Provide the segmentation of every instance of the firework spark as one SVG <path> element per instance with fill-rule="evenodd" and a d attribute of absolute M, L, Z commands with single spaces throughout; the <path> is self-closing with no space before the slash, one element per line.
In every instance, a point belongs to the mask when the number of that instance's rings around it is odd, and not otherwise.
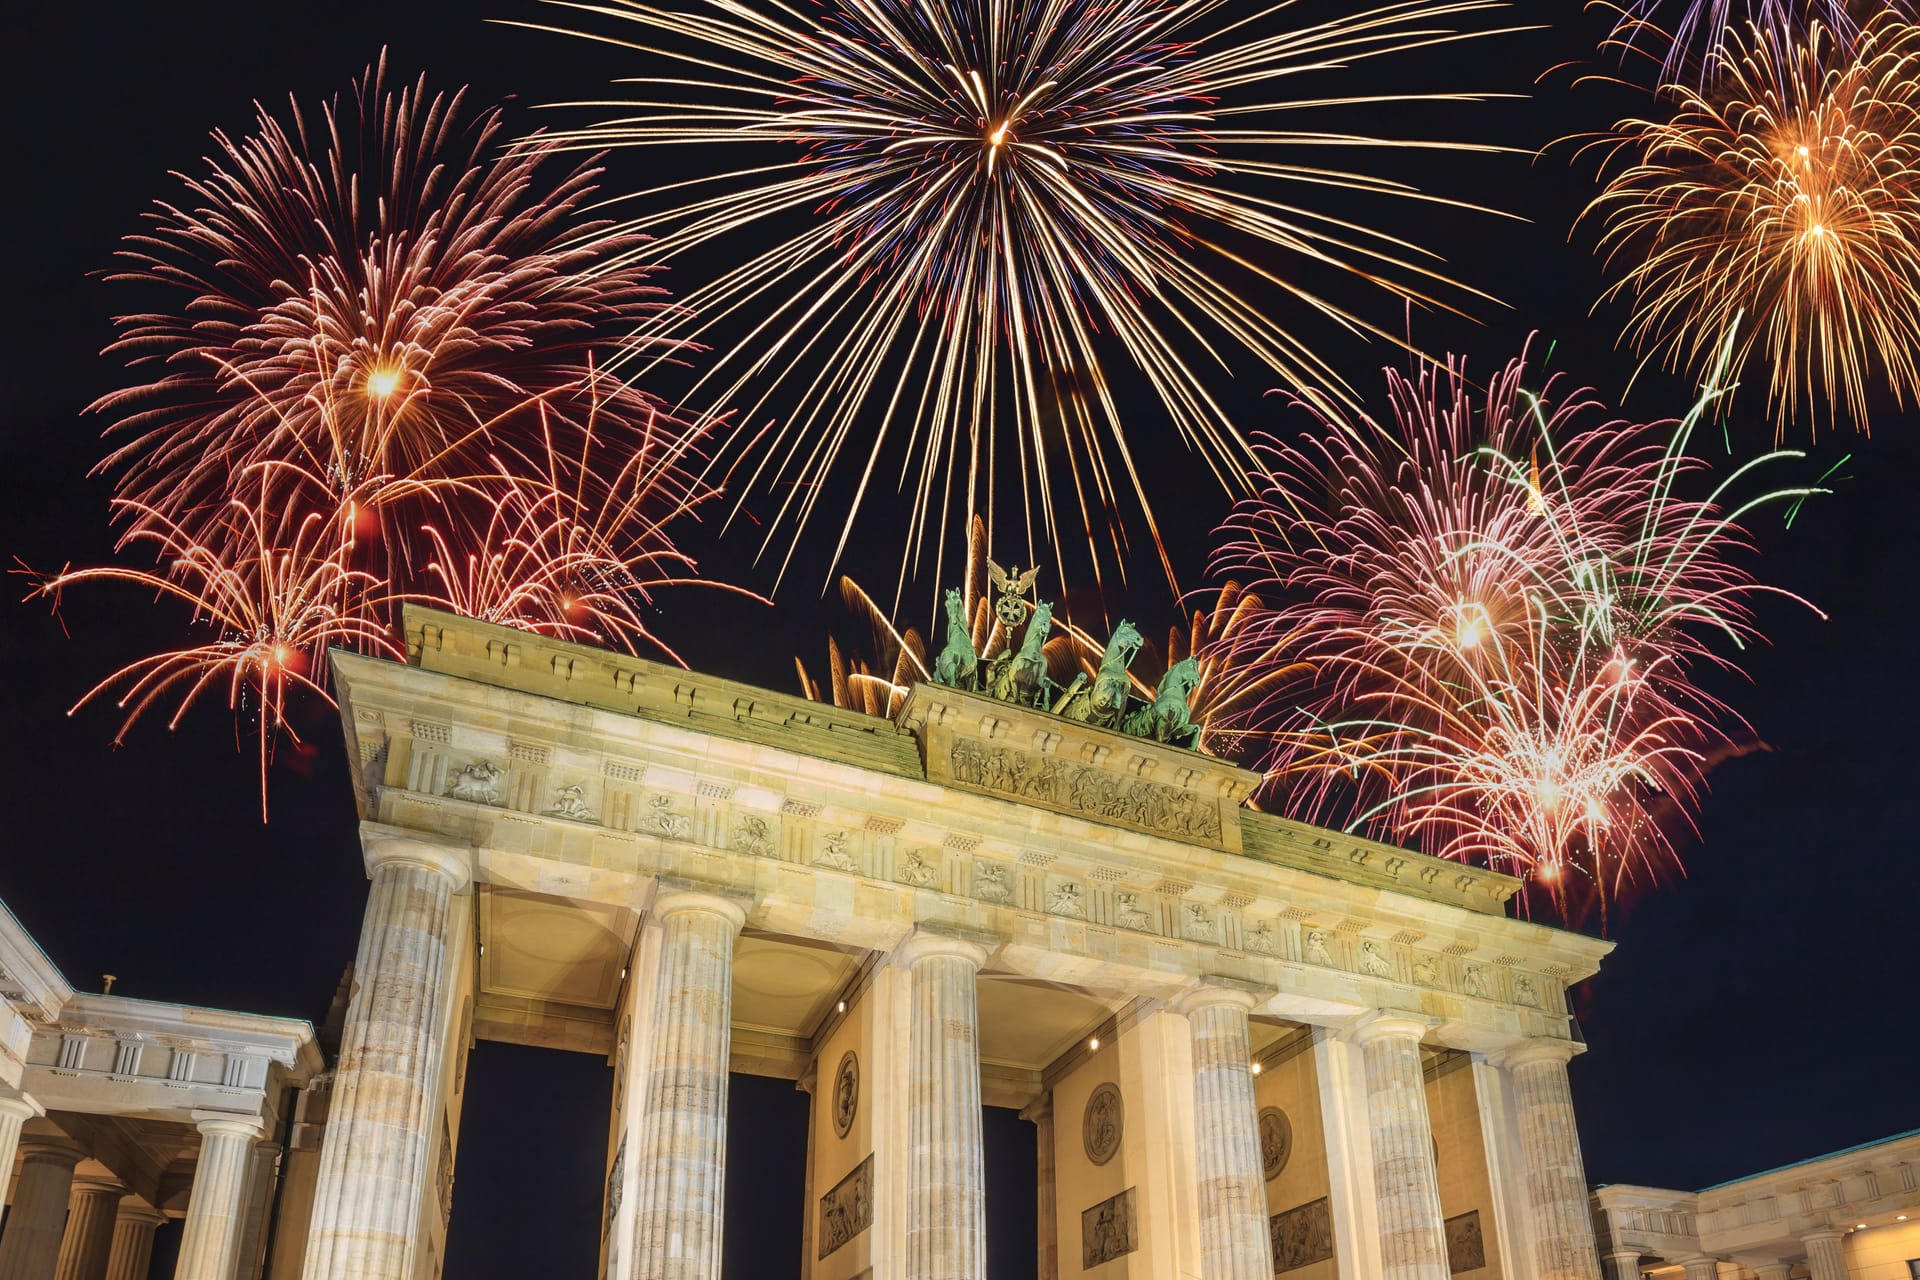
<path fill-rule="evenodd" d="M 171 293 L 165 309 L 119 317 L 120 338 L 108 349 L 150 376 L 98 400 L 92 409 L 116 417 L 108 435 L 128 437 L 104 460 L 133 519 L 158 511 L 192 533 L 220 529 L 230 477 L 265 463 L 286 463 L 331 485 L 338 502 L 406 518 L 393 504 L 364 500 L 370 486 L 466 478 L 516 446 L 506 424 L 513 408 L 539 399 L 553 416 L 591 383 L 601 434 L 652 426 L 659 407 L 631 385 L 594 379 L 590 351 L 672 309 L 640 265 L 587 268 L 633 249 L 633 238 L 581 217 L 598 170 L 582 165 L 549 184 L 539 171 L 555 146 L 537 138 L 490 158 L 502 126 L 497 110 L 464 124 L 461 94 L 428 96 L 424 81 L 390 94 L 383 62 L 358 83 L 348 105 L 331 102 L 312 123 L 295 103 L 288 126 L 260 107 L 255 134 L 237 139 L 215 133 L 216 154 L 201 177 L 185 177 L 186 199 L 159 205 L 145 233 L 130 238 L 113 277 Z"/>
<path fill-rule="evenodd" d="M 196 538 L 164 512 L 145 507 L 124 513 L 136 522 L 127 540 L 153 551 L 162 565 L 158 571 L 112 566 L 67 570 L 43 580 L 34 593 L 55 600 L 69 586 L 106 581 L 135 586 L 188 605 L 191 631 L 210 634 L 204 641 L 138 658 L 94 686 L 74 706 L 75 711 L 111 689 L 121 689 L 116 705 L 126 712 L 115 741 L 121 743 L 135 722 L 157 703 L 176 695 L 179 701 L 166 722 L 171 729 L 205 693 L 223 688 L 229 708 L 252 718 L 258 743 L 262 820 L 266 818 L 268 771 L 279 736 L 299 738 L 286 713 L 289 699 L 305 692 L 331 704 L 321 673 L 326 648 L 336 645 L 393 657 L 404 656 L 385 627 L 368 619 L 380 611 L 366 602 L 383 591 L 378 578 L 348 566 L 354 550 L 320 514 L 309 514 L 286 538 L 284 520 L 260 503 L 234 500 L 223 507 L 207 541 Z"/>
<path fill-rule="evenodd" d="M 1479 405 L 1458 362 L 1387 376 L 1392 425 L 1352 418 L 1325 401 L 1304 401 L 1314 426 L 1295 443 L 1264 440 L 1260 495 L 1241 504 L 1224 528 L 1215 566 L 1282 604 L 1244 621 L 1213 652 L 1249 680 L 1272 671 L 1276 683 L 1221 727 L 1268 768 L 1276 797 L 1291 816 L 1415 843 L 1429 852 L 1530 875 L 1561 913 L 1608 904 L 1633 885 L 1668 874 L 1677 864 L 1664 816 L 1696 812 L 1710 756 L 1749 731 L 1697 679 L 1757 637 L 1753 606 L 1767 588 L 1746 567 L 1752 547 L 1740 521 L 1763 503 L 1795 500 L 1813 490 L 1784 488 L 1734 503 L 1730 495 L 1759 465 L 1798 453 L 1768 454 L 1707 487 L 1705 465 L 1686 454 L 1694 430 L 1723 394 L 1713 387 L 1678 424 L 1591 423 L 1599 406 L 1586 392 L 1527 391 L 1524 355 L 1493 380 Z"/>
<path fill-rule="evenodd" d="M 742 493 L 784 492 L 765 537 L 786 569 L 797 529 L 826 508 L 844 514 L 833 559 L 845 550 L 870 489 L 892 485 L 911 500 L 901 573 L 958 513 L 996 512 L 996 483 L 1010 488 L 1032 554 L 1035 514 L 1059 565 L 1063 532 L 1077 521 L 1097 565 L 1126 504 L 1154 517 L 1122 403 L 1134 393 L 1111 383 L 1109 357 L 1118 351 L 1159 401 L 1154 410 L 1232 488 L 1251 458 L 1208 388 L 1207 369 L 1240 359 L 1292 385 L 1341 385 L 1293 322 L 1377 333 L 1367 320 L 1317 292 L 1317 281 L 1356 283 L 1396 300 L 1468 299 L 1428 252 L 1354 217 L 1375 198 L 1429 200 L 1412 186 L 1322 158 L 1382 146 L 1479 149 L 1442 141 L 1402 142 L 1309 126 L 1323 109 L 1481 97 L 1314 87 L 1357 64 L 1468 39 L 1450 23 L 1498 7 L 1492 0 L 1402 0 L 1305 28 L 1284 25 L 1283 5 L 1233 17 L 1223 0 L 915 4 L 902 0 L 835 0 L 816 9 L 716 0 L 682 7 L 619 0 L 564 6 L 639 26 L 634 48 L 684 74 L 645 73 L 623 115 L 561 137 L 579 146 L 692 147 L 703 176 L 654 191 L 668 205 L 629 226 L 657 237 L 630 256 L 655 263 L 738 243 L 753 252 L 641 331 L 650 337 L 740 334 L 688 394 L 688 401 L 741 406 L 743 425 L 777 412 L 780 425 L 735 462 Z M 738 168 L 712 162 L 730 146 L 750 151 Z"/>
<path fill-rule="evenodd" d="M 1754 321 L 1736 350 L 1737 369 L 1758 349 L 1767 368 L 1769 407 L 1781 432 L 1806 409 L 1835 418 L 1840 409 L 1863 431 L 1868 427 L 1869 387 L 1883 384 L 1901 405 L 1920 391 L 1920 171 L 1920 28 L 1885 10 L 1849 41 L 1818 21 L 1803 27 L 1758 24 L 1727 31 L 1711 55 L 1710 89 L 1672 83 L 1660 92 L 1673 105 L 1670 119 L 1622 121 L 1606 144 L 1609 165 L 1621 163 L 1583 215 L 1601 220 L 1600 249 L 1621 274 L 1605 296 L 1627 296 L 1634 308 L 1623 338 L 1647 358 L 1702 377 L 1742 311 Z"/>
<path fill-rule="evenodd" d="M 1716 76 L 1715 50 L 1728 32 L 1760 27 L 1775 30 L 1794 30 L 1819 25 L 1833 38 L 1848 44 L 1857 40 L 1865 29 L 1856 16 L 1862 7 L 1850 0 L 1683 0 L 1676 14 L 1663 14 L 1663 0 L 1628 0 L 1619 7 L 1619 17 L 1610 41 L 1626 50 L 1660 51 L 1660 84 L 1675 84 L 1689 80 L 1704 90 Z M 1910 21 L 1916 14 L 1910 0 L 1876 0 L 1873 11 L 1888 12 Z"/>

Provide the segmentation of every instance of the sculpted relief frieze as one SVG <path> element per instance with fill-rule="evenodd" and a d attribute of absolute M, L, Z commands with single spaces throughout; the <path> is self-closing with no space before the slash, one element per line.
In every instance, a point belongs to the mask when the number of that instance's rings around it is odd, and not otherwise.
<path fill-rule="evenodd" d="M 964 786 L 1034 802 L 1071 813 L 1124 824 L 1179 838 L 1217 843 L 1222 836 L 1219 806 L 1187 790 L 1115 773 L 1052 756 L 1037 755 L 1013 747 L 957 738 L 950 744 L 949 763 L 953 780 Z"/>

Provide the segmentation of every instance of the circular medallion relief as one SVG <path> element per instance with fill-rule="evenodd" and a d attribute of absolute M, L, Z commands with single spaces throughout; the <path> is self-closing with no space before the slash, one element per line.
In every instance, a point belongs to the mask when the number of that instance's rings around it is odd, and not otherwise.
<path fill-rule="evenodd" d="M 835 1073 L 832 1098 L 832 1117 L 837 1136 L 843 1138 L 848 1135 L 857 1113 L 859 1090 L 858 1061 L 856 1053 L 850 1050 L 843 1056 Z"/>
<path fill-rule="evenodd" d="M 1086 1156 L 1094 1165 L 1105 1165 L 1119 1148 L 1123 1130 L 1124 1112 L 1122 1096 L 1116 1085 L 1107 1083 L 1097 1087 L 1089 1097 L 1083 1120 L 1083 1143 Z"/>
<path fill-rule="evenodd" d="M 1276 1107 L 1266 1107 L 1258 1112 L 1258 1129 L 1264 1177 L 1268 1182 L 1277 1178 L 1289 1160 L 1293 1141 L 1290 1121 L 1285 1112 Z"/>

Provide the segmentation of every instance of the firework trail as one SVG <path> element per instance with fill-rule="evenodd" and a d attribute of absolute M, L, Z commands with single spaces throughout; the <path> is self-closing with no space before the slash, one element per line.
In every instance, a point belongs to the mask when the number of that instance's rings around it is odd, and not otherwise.
<path fill-rule="evenodd" d="M 839 520 L 836 563 L 874 489 L 895 488 L 909 503 L 902 578 L 957 513 L 1018 511 L 1031 559 L 1038 527 L 1061 565 L 1061 537 L 1084 535 L 1097 573 L 1105 544 L 1123 541 L 1121 508 L 1137 506 L 1160 542 L 1123 402 L 1140 394 L 1110 380 L 1116 356 L 1150 388 L 1154 413 L 1235 490 L 1251 457 L 1207 387 L 1215 366 L 1276 377 L 1291 385 L 1342 385 L 1311 347 L 1312 330 L 1377 333 L 1370 321 L 1318 291 L 1319 282 L 1422 305 L 1470 300 L 1431 253 L 1361 220 L 1354 209 L 1433 197 L 1339 158 L 1389 148 L 1481 149 L 1444 141 L 1390 140 L 1337 128 L 1343 107 L 1476 99 L 1481 95 L 1384 92 L 1350 83 L 1354 65 L 1439 49 L 1473 35 L 1452 25 L 1498 7 L 1492 0 L 1402 0 L 1312 25 L 1288 26 L 1284 4 L 1237 14 L 1222 0 L 1050 0 L 1022 6 L 990 1 L 833 0 L 816 8 L 715 0 L 677 7 L 622 0 L 574 5 L 605 32 L 577 31 L 645 53 L 635 97 L 602 123 L 560 136 L 576 145 L 686 148 L 701 175 L 651 192 L 658 204 L 627 227 L 658 238 L 616 261 L 662 262 L 739 245 L 749 252 L 640 332 L 712 342 L 724 349 L 685 400 L 739 407 L 742 428 L 775 416 L 778 427 L 732 458 L 740 496 L 780 494 L 765 540 L 786 570 L 797 530 L 818 516 Z"/>
<path fill-rule="evenodd" d="M 1672 109 L 1666 119 L 1625 119 L 1602 144 L 1611 174 L 1582 217 L 1600 222 L 1599 247 L 1617 278 L 1604 297 L 1628 299 L 1633 309 L 1622 339 L 1648 360 L 1703 378 L 1740 312 L 1754 320 L 1734 351 L 1737 370 L 1757 355 L 1766 372 L 1769 409 L 1781 434 L 1806 410 L 1834 421 L 1842 410 L 1862 432 L 1869 426 L 1869 390 L 1883 385 L 1902 406 L 1920 390 L 1920 74 L 1920 28 L 1886 9 L 1849 40 L 1818 20 L 1805 27 L 1759 23 L 1725 30 L 1710 56 L 1708 88 L 1672 83 L 1659 92 Z"/>
<path fill-rule="evenodd" d="M 1870 25 L 1855 16 L 1865 10 L 1911 21 L 1917 14 L 1911 0 L 1876 0 L 1868 7 L 1851 0 L 1680 0 L 1674 12 L 1658 0 L 1629 0 L 1621 6 L 1610 44 L 1659 56 L 1659 84 L 1674 85 L 1689 81 L 1702 91 L 1709 88 L 1720 69 L 1714 52 L 1730 33 L 1758 27 L 1778 31 L 1806 30 L 1816 24 L 1841 44 L 1856 42 Z"/>
<path fill-rule="evenodd" d="M 1753 549 L 1740 521 L 1764 504 L 1802 498 L 1812 489 L 1780 489 L 1733 501 L 1756 467 L 1799 453 L 1772 453 L 1736 469 L 1716 485 L 1687 450 L 1696 426 L 1724 394 L 1713 387 L 1679 423 L 1594 422 L 1601 409 L 1586 391 L 1528 390 L 1526 356 L 1510 362 L 1478 398 L 1458 361 L 1387 375 L 1391 422 L 1352 417 L 1323 399 L 1302 401 L 1313 427 L 1294 441 L 1263 439 L 1259 495 L 1242 503 L 1222 529 L 1214 567 L 1278 604 L 1243 622 L 1212 651 L 1248 679 L 1273 674 L 1265 697 L 1241 706 L 1219 731 L 1270 772 L 1270 799 L 1294 817 L 1416 844 L 1427 852 L 1521 874 L 1565 916 L 1598 907 L 1678 866 L 1665 815 L 1696 812 L 1710 755 L 1749 733 L 1741 719 L 1700 685 L 1700 677 L 1758 638 L 1753 607 L 1770 589 L 1746 568 Z"/>

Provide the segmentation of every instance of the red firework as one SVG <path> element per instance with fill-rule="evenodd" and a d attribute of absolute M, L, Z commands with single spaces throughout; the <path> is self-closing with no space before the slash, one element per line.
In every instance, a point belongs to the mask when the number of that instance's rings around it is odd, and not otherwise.
<path fill-rule="evenodd" d="M 1711 488 L 1704 464 L 1685 455 L 1693 427 L 1720 392 L 1712 389 L 1684 420 L 1661 423 L 1595 422 L 1600 407 L 1587 391 L 1527 390 L 1524 354 L 1495 378 L 1478 404 L 1458 362 L 1387 375 L 1392 423 L 1350 418 L 1324 400 L 1302 400 L 1313 426 L 1296 441 L 1262 440 L 1260 487 L 1224 524 L 1214 567 L 1277 605 L 1233 628 L 1212 650 L 1249 680 L 1275 676 L 1261 698 L 1243 703 L 1214 733 L 1251 751 L 1270 775 L 1269 795 L 1294 817 L 1412 843 L 1432 853 L 1525 874 L 1564 916 L 1615 900 L 1623 890 L 1677 869 L 1671 815 L 1691 823 L 1709 761 L 1751 730 L 1696 680 L 1707 668 L 1733 666 L 1725 651 L 1757 639 L 1752 604 L 1767 588 L 1746 567 L 1752 545 L 1736 519 L 1760 503 L 1810 492 L 1777 489 L 1725 513 L 1729 482 Z"/>
<path fill-rule="evenodd" d="M 127 728 L 161 697 L 180 695 L 174 719 L 216 685 L 259 731 L 264 815 L 267 770 L 289 698 L 303 691 L 325 699 L 323 653 L 329 645 L 397 655 L 397 607 L 419 600 L 542 632 L 626 647 L 663 646 L 648 620 L 657 589 L 691 580 L 694 563 L 676 548 L 666 526 L 710 496 L 697 454 L 711 424 L 680 421 L 644 392 L 596 365 L 596 350 L 626 359 L 644 349 L 631 332 L 673 307 L 630 258 L 635 239 L 582 217 L 596 170 L 578 166 L 548 184 L 538 172 L 555 147 L 537 138 L 493 154 L 502 123 L 496 110 L 463 125 L 460 94 L 428 96 L 423 84 L 389 94 L 381 64 L 312 122 L 295 106 L 288 126 L 260 110 L 256 134 L 237 140 L 215 134 L 216 154 L 180 204 L 162 204 L 115 274 L 169 295 L 170 307 L 120 318 L 116 352 L 148 377 L 95 403 L 122 441 L 101 465 L 116 476 L 123 550 L 155 552 L 158 566 L 81 569 L 44 578 L 37 589 L 52 598 L 74 583 L 121 580 L 185 602 L 213 639 L 139 659 L 85 695 L 120 687 Z"/>

